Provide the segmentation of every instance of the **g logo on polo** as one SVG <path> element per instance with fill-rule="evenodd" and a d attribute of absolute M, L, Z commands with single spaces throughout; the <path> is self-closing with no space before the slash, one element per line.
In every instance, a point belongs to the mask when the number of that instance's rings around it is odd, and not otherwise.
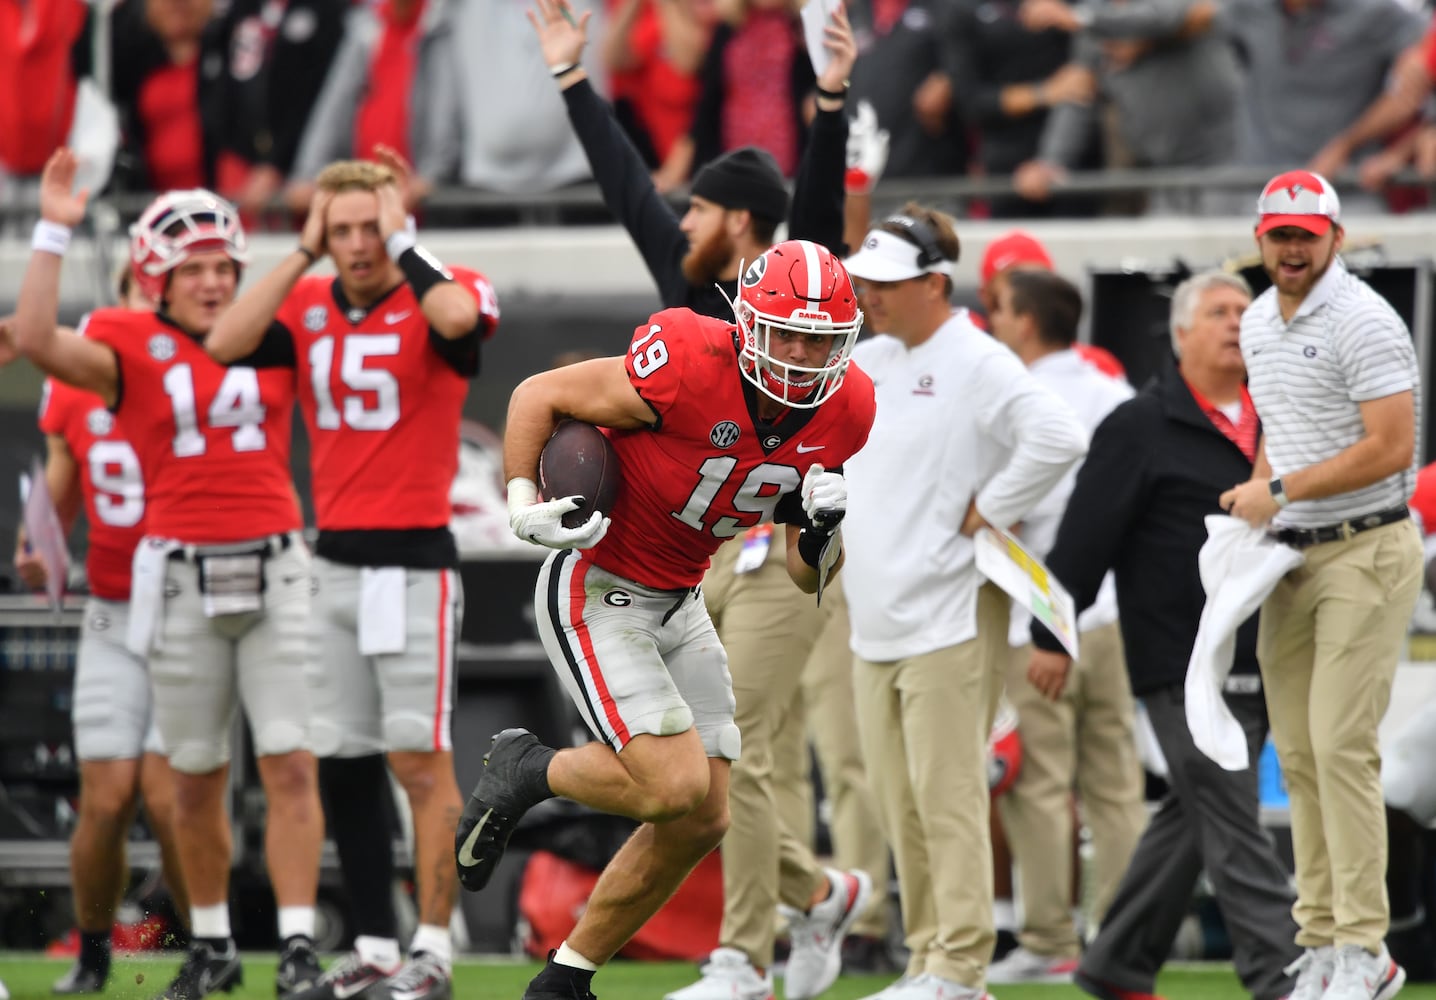
<path fill-rule="evenodd" d="M 110 433 L 114 426 L 114 419 L 112 414 L 103 408 L 97 408 L 90 411 L 86 417 L 86 426 L 90 433 L 96 437 L 103 437 Z"/>
<path fill-rule="evenodd" d="M 759 283 L 764 275 L 766 270 L 766 256 L 760 256 L 752 262 L 746 270 L 743 276 L 743 285 L 750 287 Z"/>
<path fill-rule="evenodd" d="M 163 333 L 158 333 L 151 336 L 147 344 L 147 351 L 154 360 L 161 362 L 165 362 L 172 359 L 177 352 L 176 343 L 170 335 Z"/>
<path fill-rule="evenodd" d="M 1303 353 L 1306 358 L 1313 359 L 1317 357 L 1318 351 L 1316 347 L 1311 345 L 1309 345 L 1304 348 Z"/>
<path fill-rule="evenodd" d="M 615 589 L 606 592 L 602 598 L 602 602 L 611 607 L 626 607 L 633 605 L 633 596 L 622 590 Z"/>
<path fill-rule="evenodd" d="M 306 309 L 303 316 L 303 326 L 311 332 L 321 332 L 328 323 L 328 310 L 326 306 L 318 305 Z"/>
<path fill-rule="evenodd" d="M 716 447 L 727 449 L 738 441 L 741 434 L 741 430 L 736 422 L 729 420 L 724 420 L 715 425 L 710 432 L 710 441 Z"/>
<path fill-rule="evenodd" d="M 111 624 L 111 620 L 105 613 L 96 613 L 89 619 L 89 626 L 92 631 L 100 632 L 108 630 Z"/>

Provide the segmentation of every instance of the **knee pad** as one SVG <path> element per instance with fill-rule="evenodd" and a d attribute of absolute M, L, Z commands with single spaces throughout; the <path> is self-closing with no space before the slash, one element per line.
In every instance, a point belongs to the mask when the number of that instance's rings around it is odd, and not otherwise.
<path fill-rule="evenodd" d="M 413 714 L 396 714 L 385 717 L 384 724 L 384 746 L 373 751 L 383 750 L 403 752 L 432 752 L 436 746 L 433 718 Z"/>
<path fill-rule="evenodd" d="M 170 750 L 169 757 L 170 765 L 175 771 L 185 774 L 197 775 L 210 773 L 227 764 L 230 759 L 230 746 L 227 738 L 219 741 L 189 741 L 177 744 Z"/>
<path fill-rule="evenodd" d="M 252 726 L 255 752 L 256 757 L 275 756 L 311 748 L 307 725 L 285 720 L 269 722 L 263 726 Z"/>

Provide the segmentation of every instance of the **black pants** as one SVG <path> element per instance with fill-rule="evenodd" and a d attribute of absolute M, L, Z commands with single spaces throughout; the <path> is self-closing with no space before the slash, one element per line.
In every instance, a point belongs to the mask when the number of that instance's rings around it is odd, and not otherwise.
<path fill-rule="evenodd" d="M 1269 727 L 1262 695 L 1228 695 L 1226 700 L 1247 734 L 1251 765 L 1245 772 L 1226 771 L 1196 749 L 1186 723 L 1183 687 L 1175 686 L 1142 697 L 1169 768 L 1169 792 L 1141 838 L 1098 935 L 1081 959 L 1081 972 L 1088 977 L 1132 991 L 1152 993 L 1157 974 L 1168 957 L 1202 870 L 1208 875 L 1232 941 L 1236 973 L 1256 1000 L 1274 1000 L 1289 993 L 1292 983 L 1282 969 L 1299 955 L 1291 910 L 1295 897 L 1289 876 L 1260 820 L 1256 763 Z"/>

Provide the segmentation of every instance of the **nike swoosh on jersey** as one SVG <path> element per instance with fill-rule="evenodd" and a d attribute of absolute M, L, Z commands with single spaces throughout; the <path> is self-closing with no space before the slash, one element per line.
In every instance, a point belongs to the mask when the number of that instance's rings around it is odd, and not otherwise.
<path fill-rule="evenodd" d="M 814 446 L 806 446 L 800 443 L 796 447 L 796 451 L 800 454 L 804 454 L 823 449 L 826 447 L 822 445 Z"/>
<path fill-rule="evenodd" d="M 458 862 L 465 867 L 473 867 L 482 861 L 474 856 L 473 850 L 484 827 L 493 812 L 492 807 L 484 812 L 462 845 L 457 856 Z"/>
<path fill-rule="evenodd" d="M 409 316 L 412 310 L 407 310 L 400 312 L 390 312 L 385 314 L 384 318 L 384 322 L 391 325 L 396 324 Z"/>

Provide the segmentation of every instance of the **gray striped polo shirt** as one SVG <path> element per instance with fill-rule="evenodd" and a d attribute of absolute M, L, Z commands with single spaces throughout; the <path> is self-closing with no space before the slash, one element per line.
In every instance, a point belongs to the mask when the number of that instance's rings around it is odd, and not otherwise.
<path fill-rule="evenodd" d="M 1281 318 L 1275 288 L 1266 290 L 1245 312 L 1241 326 L 1241 348 L 1248 371 L 1250 393 L 1263 425 L 1266 454 L 1275 476 L 1284 476 L 1328 459 L 1362 439 L 1364 432 L 1359 403 L 1413 390 L 1418 440 L 1421 423 L 1420 374 L 1414 346 L 1406 325 L 1390 304 L 1337 260 L 1314 286 L 1289 323 Z M 1417 466 L 1414 454 L 1411 467 L 1360 489 L 1316 500 L 1294 501 L 1274 517 L 1276 527 L 1321 527 L 1404 504 L 1413 493 Z"/>

